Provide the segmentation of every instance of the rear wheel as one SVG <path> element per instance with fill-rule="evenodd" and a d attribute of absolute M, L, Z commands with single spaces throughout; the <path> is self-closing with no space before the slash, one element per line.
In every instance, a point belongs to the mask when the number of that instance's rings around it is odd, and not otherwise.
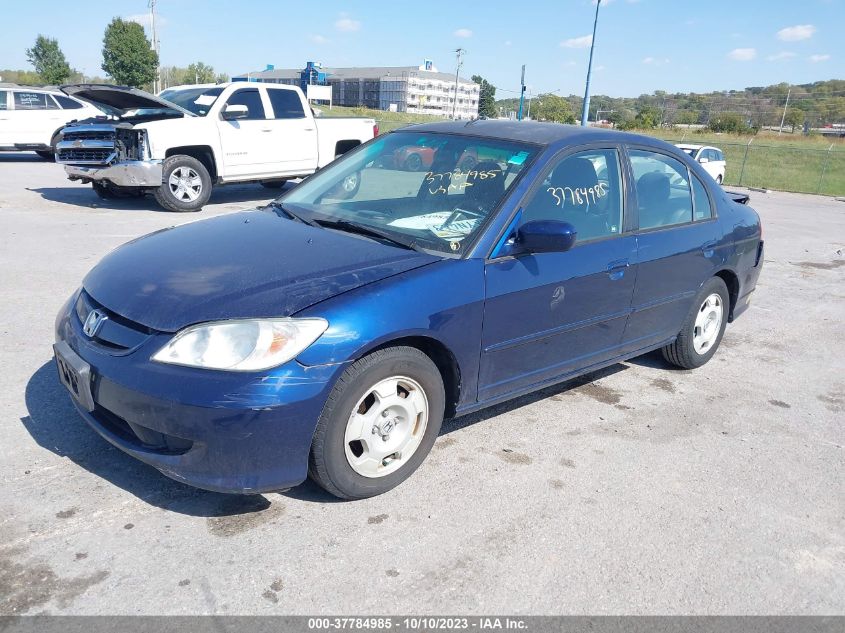
<path fill-rule="evenodd" d="M 162 183 L 154 192 L 156 200 L 161 206 L 170 211 L 183 212 L 199 211 L 208 200 L 210 196 L 212 187 L 211 178 L 207 169 L 201 162 L 192 156 L 182 155 L 175 155 L 166 159 L 163 164 Z"/>
<path fill-rule="evenodd" d="M 704 365 L 715 353 L 722 339 L 727 322 L 730 307 L 728 290 L 723 280 L 718 277 L 714 277 L 704 284 L 698 294 L 679 334 L 674 342 L 662 349 L 663 356 L 670 363 L 686 369 L 693 369 Z"/>
<path fill-rule="evenodd" d="M 381 494 L 397 486 L 411 475 L 427 456 L 440 430 L 445 406 L 445 391 L 440 373 L 430 358 L 417 348 L 395 347 L 377 351 L 353 363 L 341 376 L 326 402 L 313 438 L 309 460 L 309 475 L 316 483 L 335 496 L 346 499 L 360 499 Z"/>
<path fill-rule="evenodd" d="M 416 153 L 411 153 L 404 162 L 403 167 L 405 170 L 414 172 L 419 171 L 422 167 L 422 159 L 420 155 Z"/>

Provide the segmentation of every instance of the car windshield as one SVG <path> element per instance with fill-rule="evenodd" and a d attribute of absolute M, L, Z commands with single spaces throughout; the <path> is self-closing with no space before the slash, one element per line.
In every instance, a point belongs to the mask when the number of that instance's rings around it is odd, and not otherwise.
<path fill-rule="evenodd" d="M 161 92 L 159 96 L 164 99 L 194 113 L 200 116 L 205 116 L 223 90 L 223 87 L 205 87 L 201 88 L 171 89 Z"/>
<path fill-rule="evenodd" d="M 479 232 L 539 150 L 538 146 L 495 139 L 421 132 L 406 131 L 387 134 L 334 162 L 279 199 L 279 203 L 296 217 L 337 229 L 372 229 L 410 247 L 451 256 L 461 256 L 466 246 Z"/>

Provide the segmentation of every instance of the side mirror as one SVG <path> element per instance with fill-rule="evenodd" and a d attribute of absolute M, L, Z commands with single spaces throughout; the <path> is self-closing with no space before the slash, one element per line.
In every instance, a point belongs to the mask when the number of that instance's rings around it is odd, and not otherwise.
<path fill-rule="evenodd" d="M 221 114 L 223 120 L 228 120 L 246 119 L 249 115 L 249 110 L 246 105 L 234 104 L 226 104 Z"/>
<path fill-rule="evenodd" d="M 709 158 L 703 157 L 698 159 L 698 162 L 702 164 L 707 163 L 709 162 Z"/>
<path fill-rule="evenodd" d="M 549 220 L 538 220 L 525 223 L 518 229 L 515 244 L 520 251 L 533 253 L 554 252 L 565 252 L 572 248 L 576 240 L 577 232 L 574 226 L 568 222 Z"/>

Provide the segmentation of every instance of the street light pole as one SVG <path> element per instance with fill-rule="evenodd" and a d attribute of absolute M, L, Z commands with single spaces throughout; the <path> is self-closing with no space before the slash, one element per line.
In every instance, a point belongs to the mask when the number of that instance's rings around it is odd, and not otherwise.
<path fill-rule="evenodd" d="M 598 17 L 601 0 L 597 0 L 596 5 L 596 9 L 593 32 L 591 42 L 589 59 L 586 80 L 584 101 L 583 106 L 581 120 L 581 126 L 586 127 L 588 122 L 590 97 L 590 83 L 591 71 L 597 26 Z"/>
<path fill-rule="evenodd" d="M 466 50 L 459 48 L 455 50 L 457 58 L 455 81 L 455 91 L 453 104 L 453 108 L 452 119 L 454 120 L 456 117 L 456 111 L 458 95 L 458 90 L 459 72 L 462 65 L 462 56 Z"/>

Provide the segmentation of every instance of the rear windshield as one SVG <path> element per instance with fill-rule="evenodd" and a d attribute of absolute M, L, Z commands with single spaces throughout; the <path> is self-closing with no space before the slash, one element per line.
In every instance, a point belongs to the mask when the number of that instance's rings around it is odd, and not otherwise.
<path fill-rule="evenodd" d="M 163 91 L 159 96 L 164 99 L 194 113 L 200 116 L 205 116 L 222 92 L 224 87 L 207 87 L 203 88 L 173 89 Z"/>

